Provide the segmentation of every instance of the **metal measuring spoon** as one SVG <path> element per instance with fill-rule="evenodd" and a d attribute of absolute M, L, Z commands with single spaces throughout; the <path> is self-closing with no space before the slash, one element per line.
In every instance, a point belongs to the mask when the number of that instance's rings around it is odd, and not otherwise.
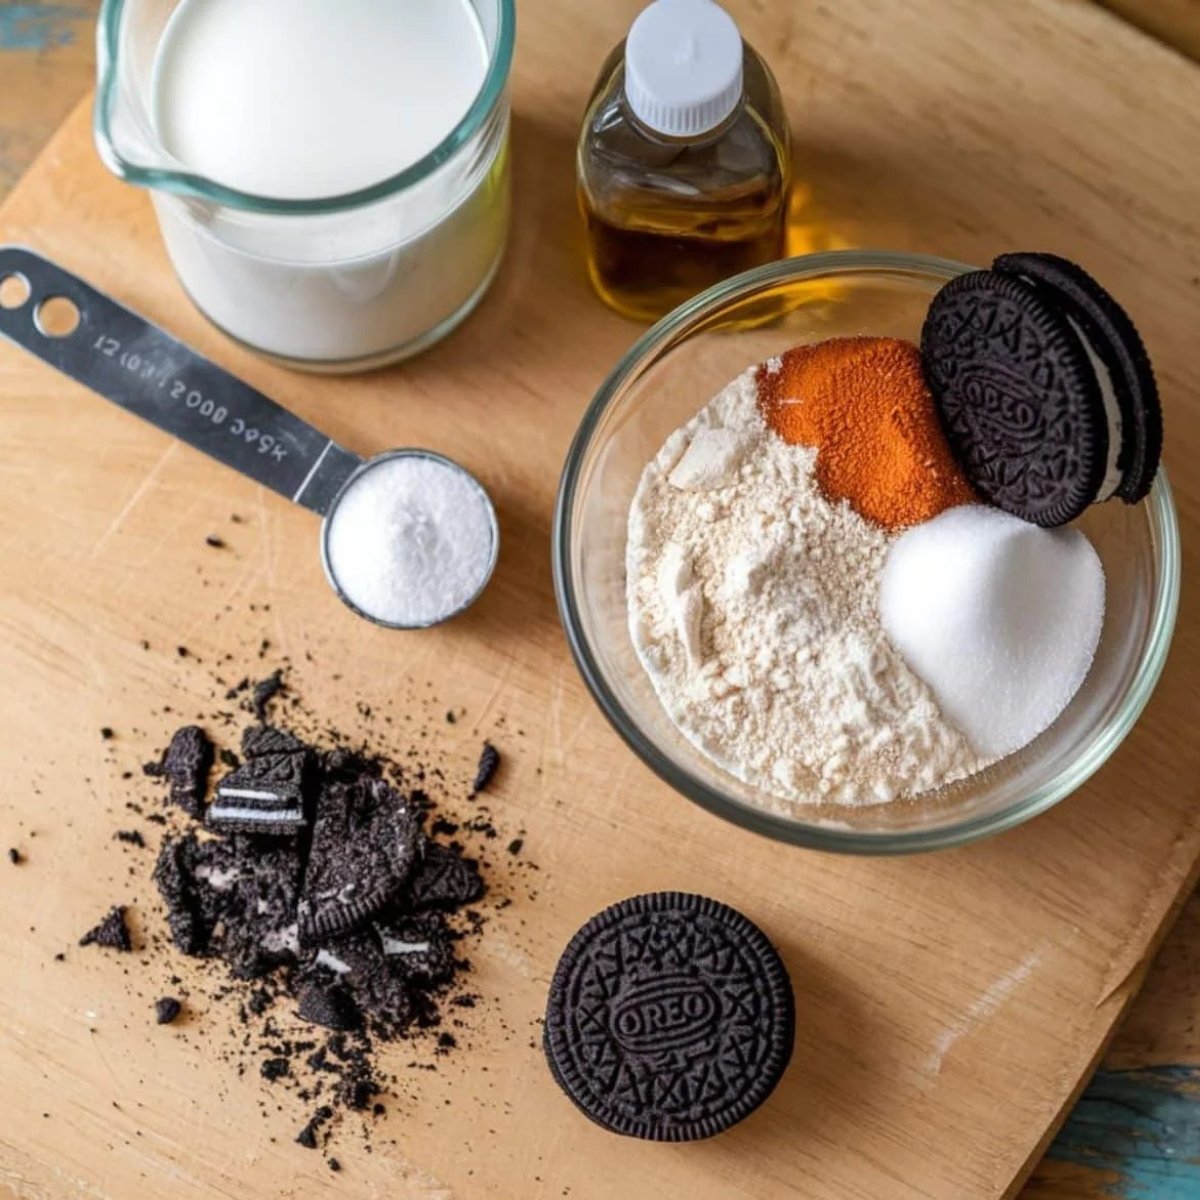
<path fill-rule="evenodd" d="M 326 577 L 338 597 L 357 614 L 387 628 L 423 628 L 449 619 L 471 605 L 486 585 L 497 561 L 499 534 L 494 508 L 482 485 L 460 465 L 433 452 L 416 449 L 390 450 L 366 460 L 341 446 L 288 410 L 53 262 L 24 247 L 0 246 L 0 334 L 101 396 L 226 465 L 322 517 L 321 555 Z M 388 621 L 362 610 L 347 595 L 329 567 L 328 538 L 332 515 L 351 488 L 372 470 L 404 456 L 430 459 L 458 472 L 474 484 L 485 503 L 492 532 L 491 558 L 474 593 L 459 608 L 414 625 Z"/>

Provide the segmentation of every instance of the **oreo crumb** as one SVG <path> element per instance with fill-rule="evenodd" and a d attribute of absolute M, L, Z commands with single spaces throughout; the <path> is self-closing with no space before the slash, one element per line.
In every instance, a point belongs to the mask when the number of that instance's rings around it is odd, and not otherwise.
<path fill-rule="evenodd" d="M 178 645 L 176 648 L 177 655 L 181 658 L 185 658 L 189 656 L 189 649 L 184 645 Z"/>
<path fill-rule="evenodd" d="M 350 995 L 346 990 L 335 985 L 327 988 L 311 985 L 302 990 L 299 996 L 297 1008 L 298 1015 L 307 1022 L 337 1031 L 346 1031 L 358 1028 L 361 1023 L 361 1016 Z"/>
<path fill-rule="evenodd" d="M 169 799 L 191 816 L 197 818 L 203 815 L 208 776 L 214 759 L 214 747 L 204 731 L 194 724 L 176 729 L 159 763 L 144 763 L 143 773 L 151 777 L 165 777 L 170 785 Z"/>
<path fill-rule="evenodd" d="M 161 1025 L 170 1024 L 175 1021 L 181 1012 L 182 1006 L 179 1000 L 173 997 L 162 997 L 155 1002 L 155 1019 L 157 1024 Z"/>
<path fill-rule="evenodd" d="M 265 723 L 267 719 L 267 709 L 269 704 L 284 687 L 281 670 L 276 670 L 273 674 L 255 684 L 253 690 L 251 703 L 254 714 L 259 721 Z"/>
<path fill-rule="evenodd" d="M 111 727 L 104 726 L 100 730 L 100 734 L 103 740 L 110 740 L 115 736 L 114 731 Z"/>
<path fill-rule="evenodd" d="M 288 1059 L 284 1057 L 276 1057 L 265 1060 L 261 1065 L 260 1072 L 263 1078 L 270 1082 L 276 1081 L 290 1074 L 290 1064 Z"/>
<path fill-rule="evenodd" d="M 22 856 L 18 849 L 14 847 L 7 850 L 7 856 L 10 863 L 15 866 L 21 864 L 23 860 Z"/>
<path fill-rule="evenodd" d="M 113 907 L 101 922 L 82 936 L 79 941 L 79 946 L 95 945 L 124 952 L 132 951 L 132 939 L 125 921 L 125 908 L 119 905 Z"/>
<path fill-rule="evenodd" d="M 224 548 L 226 544 L 220 536 L 213 534 L 208 534 L 205 539 L 206 545 L 212 548 L 219 549 Z"/>
<path fill-rule="evenodd" d="M 316 1149 L 318 1145 L 318 1140 L 317 1136 L 322 1126 L 334 1116 L 333 1109 L 327 1105 L 321 1105 L 295 1139 L 298 1144 L 310 1149 Z"/>
<path fill-rule="evenodd" d="M 524 845 L 524 838 L 515 838 L 507 845 L 507 852 L 511 855 L 519 855 Z"/>
<path fill-rule="evenodd" d="M 495 775 L 500 763 L 500 756 L 498 750 L 489 742 L 485 742 L 480 757 L 472 789 L 473 793 L 480 793 L 487 789 Z"/>
<path fill-rule="evenodd" d="M 328 1160 L 328 1166 L 331 1172 L 340 1172 L 342 1168 L 339 1160 L 335 1157 L 330 1157 Z"/>
<path fill-rule="evenodd" d="M 146 843 L 143 836 L 139 830 L 118 830 L 114 835 L 115 840 L 144 849 Z"/>

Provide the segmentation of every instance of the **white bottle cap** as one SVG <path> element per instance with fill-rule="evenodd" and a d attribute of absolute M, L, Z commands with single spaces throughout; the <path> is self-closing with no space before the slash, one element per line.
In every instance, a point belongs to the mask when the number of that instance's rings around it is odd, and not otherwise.
<path fill-rule="evenodd" d="M 735 109 L 743 93 L 743 43 L 735 21 L 713 0 L 656 0 L 637 17 L 630 30 L 625 47 L 625 94 L 637 119 L 656 132 L 672 137 L 695 137 L 719 126 Z"/>

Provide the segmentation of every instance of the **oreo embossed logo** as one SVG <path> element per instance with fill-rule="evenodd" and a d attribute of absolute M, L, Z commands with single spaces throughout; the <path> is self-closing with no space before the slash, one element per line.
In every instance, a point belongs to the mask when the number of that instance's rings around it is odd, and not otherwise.
<path fill-rule="evenodd" d="M 762 931 L 733 909 L 698 895 L 666 892 L 634 897 L 608 908 L 587 922 L 571 940 L 556 969 L 547 1005 L 544 1044 L 550 1070 L 572 1101 L 591 1119 L 610 1131 L 658 1141 L 689 1141 L 717 1134 L 750 1114 L 772 1092 L 790 1058 L 794 1034 L 793 996 L 784 965 Z"/>
<path fill-rule="evenodd" d="M 623 1048 L 634 1054 L 681 1048 L 710 1038 L 713 1025 L 720 1011 L 720 1003 L 712 989 L 701 980 L 685 976 L 660 979 L 632 989 L 614 1004 L 611 1015 L 612 1034 Z"/>

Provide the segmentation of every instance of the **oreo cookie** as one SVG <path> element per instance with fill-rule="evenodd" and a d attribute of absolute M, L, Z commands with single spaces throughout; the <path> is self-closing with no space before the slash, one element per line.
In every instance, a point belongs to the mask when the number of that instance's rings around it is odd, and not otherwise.
<path fill-rule="evenodd" d="M 206 822 L 211 828 L 223 832 L 245 832 L 261 835 L 295 835 L 306 823 L 303 800 L 305 754 L 293 752 L 273 752 L 254 756 L 224 777 L 218 785 L 215 796 L 206 813 Z"/>
<path fill-rule="evenodd" d="M 196 725 L 180 727 L 173 735 L 160 761 L 146 764 L 142 769 L 147 776 L 166 777 L 170 786 L 170 800 L 194 818 L 199 819 L 204 816 L 204 798 L 209 774 L 214 758 L 214 747 L 204 731 Z"/>
<path fill-rule="evenodd" d="M 543 1045 L 553 1077 L 584 1114 L 610 1132 L 651 1140 L 681 1143 L 717 1135 L 745 1118 L 770 1095 L 790 1061 L 794 1038 L 794 1000 L 786 968 L 766 936 L 744 916 L 715 900 L 692 894 L 665 892 L 638 896 L 613 905 L 588 921 L 570 941 L 559 962 L 549 991 Z"/>
<path fill-rule="evenodd" d="M 432 841 L 425 841 L 422 860 L 409 879 L 402 901 L 402 907 L 412 912 L 430 909 L 451 910 L 480 899 L 485 889 L 477 863 L 448 847 Z"/>
<path fill-rule="evenodd" d="M 944 286 L 931 303 L 921 335 L 923 365 L 949 444 L 970 482 L 987 502 L 1043 527 L 1060 526 L 1080 516 L 1090 504 L 1117 494 L 1131 503 L 1144 496 L 1153 480 L 1161 444 L 1161 421 L 1150 363 L 1132 324 L 1112 298 L 1078 267 L 1052 255 L 1018 254 L 999 257 L 992 270 L 966 273 Z"/>
<path fill-rule="evenodd" d="M 1110 459 L 1115 455 L 1115 495 L 1128 503 L 1137 503 L 1148 494 L 1158 470 L 1163 440 L 1162 412 L 1153 367 L 1141 337 L 1128 314 L 1104 288 L 1078 265 L 1057 255 L 1042 253 L 1013 253 L 997 257 L 992 270 L 1022 279 L 1055 298 L 1070 317 L 1100 364 L 1101 385 L 1118 408 L 1117 421 L 1110 420 L 1110 428 L 1120 425 L 1116 447 L 1110 447 Z"/>
<path fill-rule="evenodd" d="M 269 725 L 247 726 L 242 734 L 241 745 L 243 754 L 248 758 L 258 757 L 269 754 L 304 754 L 308 751 L 305 743 L 288 731 Z"/>
<path fill-rule="evenodd" d="M 404 798 L 382 779 L 361 777 L 351 782 L 334 784 L 323 789 L 319 798 L 304 886 L 298 909 L 300 944 L 312 947 L 327 939 L 341 937 L 359 928 L 400 895 L 418 860 L 423 843 L 419 816 Z"/>

